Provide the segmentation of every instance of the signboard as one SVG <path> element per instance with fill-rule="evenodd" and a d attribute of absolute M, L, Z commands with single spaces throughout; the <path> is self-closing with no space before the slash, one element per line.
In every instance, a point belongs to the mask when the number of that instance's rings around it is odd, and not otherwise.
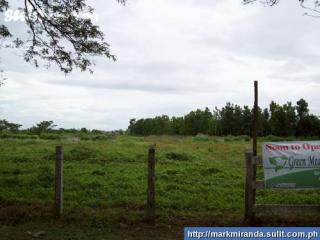
<path fill-rule="evenodd" d="M 299 141 L 297 142 L 273 142 L 263 143 L 263 163 L 266 188 L 320 188 L 320 141 Z"/>

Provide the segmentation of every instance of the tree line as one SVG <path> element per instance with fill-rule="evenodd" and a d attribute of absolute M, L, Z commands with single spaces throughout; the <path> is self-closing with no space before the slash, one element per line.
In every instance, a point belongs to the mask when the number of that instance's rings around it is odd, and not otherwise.
<path fill-rule="evenodd" d="M 106 131 L 95 129 L 90 130 L 84 127 L 79 129 L 72 128 L 68 129 L 64 128 L 57 128 L 57 125 L 52 121 L 42 121 L 29 128 L 23 129 L 21 129 L 22 125 L 17 123 L 12 123 L 5 119 L 1 120 L 0 121 L 0 134 L 12 133 L 13 134 L 20 134 L 39 135 L 39 136 L 43 134 L 91 134 L 95 135 L 104 134 L 124 134 L 123 130 Z"/>
<path fill-rule="evenodd" d="M 248 106 L 241 106 L 227 102 L 225 106 L 220 109 L 216 107 L 211 111 L 207 106 L 204 110 L 197 109 L 181 117 L 170 117 L 166 115 L 158 116 L 153 118 L 139 119 L 131 119 L 129 123 L 128 133 L 132 135 L 193 135 L 202 134 L 218 136 L 235 135 L 235 136 L 244 135 L 252 136 L 252 129 L 253 109 Z M 259 130 L 258 135 L 263 136 L 272 135 L 284 137 L 293 136 L 320 136 L 320 121 L 318 116 L 309 113 L 308 103 L 303 99 L 301 99 L 294 105 L 290 102 L 280 105 L 273 101 L 270 103 L 269 107 L 264 109 L 258 108 L 258 122 Z"/>

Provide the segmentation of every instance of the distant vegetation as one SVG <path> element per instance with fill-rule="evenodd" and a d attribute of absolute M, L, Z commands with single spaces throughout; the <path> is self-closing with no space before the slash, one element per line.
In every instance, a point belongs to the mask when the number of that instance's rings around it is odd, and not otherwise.
<path fill-rule="evenodd" d="M 128 130 L 130 134 L 135 135 L 196 135 L 200 134 L 218 136 L 223 136 L 232 135 L 237 136 L 244 135 L 251 136 L 252 132 L 252 117 L 253 113 L 252 109 L 247 106 L 241 106 L 228 103 L 221 109 L 216 108 L 212 111 L 208 108 L 201 110 L 192 111 L 188 114 L 182 117 L 169 117 L 165 115 L 153 118 L 139 119 L 131 119 Z M 320 122 L 319 117 L 309 113 L 308 103 L 304 99 L 300 99 L 295 106 L 290 102 L 280 105 L 272 101 L 268 108 L 262 109 L 260 107 L 258 112 L 259 118 L 259 136 L 268 136 L 291 137 L 296 136 L 301 137 L 320 136 Z"/>
<path fill-rule="evenodd" d="M 86 128 L 77 129 L 73 128 L 69 129 L 61 128 L 57 128 L 57 125 L 52 121 L 42 121 L 36 124 L 32 127 L 27 129 L 21 129 L 22 125 L 16 123 L 12 123 L 6 120 L 0 120 L 0 138 L 5 139 L 38 139 L 55 140 L 59 140 L 65 138 L 71 138 L 74 140 L 107 140 L 110 136 L 117 135 L 121 135 L 125 132 L 121 130 L 109 131 L 104 131 L 96 129 L 90 130 Z"/>
<path fill-rule="evenodd" d="M 205 138 L 205 136 L 238 136 L 242 138 L 250 140 L 252 133 L 252 124 L 253 110 L 247 106 L 242 107 L 235 104 L 227 103 L 221 110 L 216 107 L 212 111 L 208 108 L 201 110 L 192 111 L 186 115 L 181 117 L 171 117 L 164 115 L 152 118 L 140 119 L 131 119 L 127 130 L 104 131 L 100 130 L 83 128 L 79 129 L 74 128 L 70 129 L 58 128 L 53 121 L 42 121 L 27 129 L 21 129 L 22 125 L 4 120 L 0 120 L 0 138 L 21 139 L 39 139 L 56 140 L 70 138 L 74 138 L 74 140 L 108 140 L 109 136 L 126 134 L 138 136 L 159 135 L 180 135 L 193 136 L 200 135 L 199 139 Z M 320 137 L 320 120 L 318 116 L 309 113 L 308 103 L 303 99 L 301 99 L 294 105 L 290 102 L 280 105 L 272 101 L 268 108 L 258 110 L 259 130 L 259 136 L 272 140 L 301 138 Z"/>

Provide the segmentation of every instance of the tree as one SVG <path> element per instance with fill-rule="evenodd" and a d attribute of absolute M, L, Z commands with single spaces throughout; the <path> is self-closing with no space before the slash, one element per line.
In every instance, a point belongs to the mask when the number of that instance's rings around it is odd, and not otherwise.
<path fill-rule="evenodd" d="M 172 117 L 171 122 L 171 128 L 172 134 L 177 135 L 183 135 L 184 133 L 184 118 L 182 117 Z"/>
<path fill-rule="evenodd" d="M 308 104 L 304 99 L 300 99 L 297 103 L 296 107 L 297 115 L 296 136 L 319 136 L 320 130 L 320 121 L 318 117 L 314 115 L 310 115 L 309 112 Z"/>
<path fill-rule="evenodd" d="M 292 136 L 295 134 L 296 126 L 296 118 L 295 107 L 292 106 L 291 102 L 288 102 L 282 106 L 279 105 L 272 101 L 270 105 L 270 126 L 271 132 L 273 135 L 280 136 Z"/>
<path fill-rule="evenodd" d="M 220 112 L 221 112 L 216 106 L 213 111 L 213 116 L 211 129 L 212 129 L 211 135 L 221 135 L 222 133 L 221 120 L 221 116 Z"/>
<path fill-rule="evenodd" d="M 294 136 L 295 134 L 296 124 L 297 120 L 295 109 L 295 107 L 291 105 L 293 104 L 291 102 L 287 102 L 287 103 L 283 105 L 283 109 L 285 113 L 285 120 L 286 132 L 287 136 Z"/>
<path fill-rule="evenodd" d="M 22 7 L 29 37 L 25 40 L 14 37 L 8 27 L 4 24 L 0 24 L 0 40 L 7 39 L 11 39 L 11 43 L 5 47 L 18 47 L 25 46 L 27 50 L 24 53 L 24 59 L 38 67 L 39 65 L 39 60 L 44 60 L 48 68 L 53 62 L 66 74 L 71 72 L 74 68 L 78 68 L 83 71 L 88 70 L 92 72 L 90 67 L 93 63 L 90 56 L 103 56 L 115 61 L 116 57 L 110 53 L 109 44 L 105 41 L 103 33 L 98 26 L 94 24 L 90 18 L 82 17 L 84 13 L 93 14 L 93 8 L 86 4 L 85 0 L 49 0 L 44 1 L 40 0 L 24 0 Z M 0 0 L 0 13 L 4 12 L 10 7 L 9 0 Z M 116 0 L 124 5 L 126 0 Z"/>
<path fill-rule="evenodd" d="M 2 120 L 0 120 L 0 132 L 5 131 L 9 131 L 14 133 L 19 131 L 19 129 L 22 125 L 14 123 L 11 123 L 4 119 Z"/>
<path fill-rule="evenodd" d="M 242 111 L 242 123 L 241 125 L 243 129 L 242 132 L 242 134 L 246 135 L 251 136 L 252 124 L 252 116 L 253 116 L 251 111 L 249 107 L 245 105 Z"/>
<path fill-rule="evenodd" d="M 300 120 L 306 117 L 309 113 L 308 104 L 304 99 L 299 99 L 301 100 L 297 101 L 297 105 L 296 107 L 298 120 Z"/>
<path fill-rule="evenodd" d="M 53 121 L 41 121 L 41 122 L 37 124 L 33 127 L 32 126 L 31 131 L 39 135 L 41 134 L 49 131 L 56 127 L 57 125 L 54 124 Z"/>
<path fill-rule="evenodd" d="M 81 127 L 80 132 L 84 133 L 88 133 L 90 131 L 86 128 L 82 128 Z"/>
<path fill-rule="evenodd" d="M 320 134 L 320 121 L 318 117 L 314 115 L 309 115 L 305 118 L 303 128 L 303 134 L 299 135 L 302 136 L 319 136 Z"/>
<path fill-rule="evenodd" d="M 270 125 L 269 120 L 270 122 L 270 116 L 269 112 L 267 108 L 266 108 L 263 110 L 261 122 L 261 126 L 262 130 L 261 128 L 262 134 L 264 136 L 266 136 L 270 134 Z"/>
<path fill-rule="evenodd" d="M 313 17 L 320 17 L 320 1 L 318 0 L 297 0 L 297 3 L 299 3 L 301 7 L 302 8 L 306 10 L 306 11 L 304 15 L 312 16 Z M 259 2 L 265 5 L 271 6 L 271 7 L 276 5 L 282 0 L 263 0 L 265 1 L 257 0 L 242 0 L 243 4 L 248 4 L 253 3 L 258 1 Z"/>
<path fill-rule="evenodd" d="M 253 110 L 246 106 L 242 107 L 236 104 L 228 103 L 220 110 L 216 106 L 212 112 L 207 108 L 204 110 L 198 109 L 189 113 L 182 117 L 174 117 L 170 118 L 165 115 L 152 118 L 142 119 L 131 119 L 129 125 L 128 130 L 129 134 L 136 135 L 161 135 L 165 134 L 174 135 L 193 135 L 202 134 L 219 136 L 224 135 L 233 135 L 237 136 L 242 135 L 252 135 L 252 126 Z M 297 102 L 297 106 L 293 106 L 291 102 L 280 105 L 272 101 L 269 107 L 264 109 L 258 108 L 258 131 L 259 136 L 266 136 L 271 134 L 282 137 L 297 136 L 320 136 L 320 118 L 314 115 L 309 115 L 308 104 L 305 100 L 301 99 Z M 299 123 L 302 119 L 304 121 Z"/>
<path fill-rule="evenodd" d="M 235 129 L 239 126 L 236 126 L 235 119 L 234 110 L 235 112 L 235 106 L 229 102 L 227 102 L 225 107 L 222 108 L 220 112 L 221 122 L 222 130 L 222 134 L 227 135 L 232 135 L 235 131 Z"/>

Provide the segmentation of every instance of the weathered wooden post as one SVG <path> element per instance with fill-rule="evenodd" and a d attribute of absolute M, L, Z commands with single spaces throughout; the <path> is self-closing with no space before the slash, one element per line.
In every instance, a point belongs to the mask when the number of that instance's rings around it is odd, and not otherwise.
<path fill-rule="evenodd" d="M 256 158 L 257 158 L 257 147 L 258 129 L 258 81 L 254 81 L 254 105 L 253 124 L 253 157 Z M 256 178 L 256 162 L 252 162 L 253 166 L 253 179 L 255 182 Z M 253 192 L 253 204 L 255 204 L 256 189 L 254 187 Z"/>
<path fill-rule="evenodd" d="M 57 146 L 56 149 L 56 154 L 55 173 L 55 216 L 59 218 L 62 216 L 63 212 L 63 147 L 61 146 Z"/>
<path fill-rule="evenodd" d="M 252 142 L 252 148 L 253 152 L 252 154 L 254 158 L 257 158 L 258 154 L 258 149 L 257 151 L 258 145 L 258 130 L 259 126 L 258 113 L 258 81 L 254 81 L 254 99 L 253 118 L 253 130 L 252 135 L 253 133 Z M 256 162 L 252 162 L 253 174 L 253 181 L 255 181 L 257 176 L 257 167 Z M 254 188 L 253 191 L 253 206 L 256 202 L 256 188 Z"/>
<path fill-rule="evenodd" d="M 148 181 L 147 200 L 147 220 L 153 222 L 155 221 L 155 165 L 156 161 L 155 156 L 155 146 L 150 146 L 148 152 Z"/>
<path fill-rule="evenodd" d="M 252 149 L 246 149 L 245 153 L 246 165 L 246 173 L 245 196 L 245 220 L 250 222 L 250 223 L 254 221 L 255 214 L 254 211 L 256 191 L 256 185 L 255 187 L 256 177 L 256 161 L 253 161 L 253 159 L 257 159 L 257 148 L 258 126 L 258 81 L 254 81 L 254 99 L 253 118 L 252 145 Z"/>
<path fill-rule="evenodd" d="M 252 136 L 253 142 L 253 156 L 257 157 L 257 145 L 258 127 L 258 81 L 254 81 L 254 99 L 253 124 L 253 132 Z"/>
<path fill-rule="evenodd" d="M 245 220 L 251 223 L 252 222 L 254 221 L 254 206 L 255 198 L 254 179 L 255 181 L 254 174 L 253 156 L 253 152 L 252 149 L 246 149 L 245 152 L 246 166 L 245 195 Z"/>

